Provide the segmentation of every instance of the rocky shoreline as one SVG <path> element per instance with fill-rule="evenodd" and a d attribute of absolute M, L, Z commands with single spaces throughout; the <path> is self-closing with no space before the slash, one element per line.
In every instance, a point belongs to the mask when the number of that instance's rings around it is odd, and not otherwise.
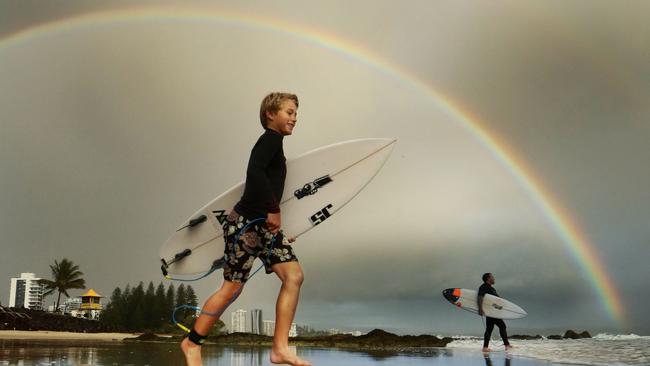
<path fill-rule="evenodd" d="M 393 352 L 426 353 L 428 349 L 444 347 L 455 339 L 448 337 L 438 337 L 430 335 L 408 335 L 400 336 L 380 329 L 376 329 L 362 336 L 344 335 L 340 334 L 334 335 L 310 337 L 296 337 L 290 338 L 290 344 L 295 346 L 344 349 L 366 351 L 389 351 Z M 233 333 L 207 337 L 206 344 L 215 344 L 231 346 L 260 346 L 264 347 L 272 345 L 272 337 L 247 333 Z M 513 335 L 508 338 L 515 340 L 567 339 L 592 338 L 588 331 L 578 333 L 572 330 L 567 330 L 563 336 L 553 335 L 546 337 L 539 335 Z M 125 342 L 166 342 L 179 343 L 184 336 L 160 336 L 150 333 L 146 333 L 137 337 L 124 339 Z"/>
<path fill-rule="evenodd" d="M 567 330 L 564 335 L 551 335 L 544 337 L 538 334 L 534 336 L 528 335 L 512 335 L 507 338 L 517 340 L 532 340 L 545 339 L 543 338 L 554 340 L 571 339 L 575 339 L 592 338 L 591 334 L 587 331 L 582 331 L 584 332 L 578 333 L 573 330 Z"/>
<path fill-rule="evenodd" d="M 425 348 L 444 347 L 454 339 L 447 337 L 441 338 L 429 335 L 421 335 L 415 336 L 409 335 L 401 336 L 378 329 L 376 329 L 362 336 L 343 335 L 339 334 L 335 335 L 312 337 L 296 337 L 290 338 L 290 345 L 301 346 L 379 351 L 380 350 L 405 351 L 417 348 Z M 272 337 L 247 333 L 232 333 L 208 337 L 205 344 L 214 344 L 234 346 L 272 346 Z M 180 342 L 183 336 L 162 337 L 148 332 L 138 337 L 125 339 L 126 342 Z"/>
<path fill-rule="evenodd" d="M 14 308 L 0 307 L 0 330 L 42 331 L 55 331 L 68 332 L 91 333 L 111 333 L 123 331 L 117 327 L 94 320 L 36 310 L 20 308 Z"/>
<path fill-rule="evenodd" d="M 356 336 L 339 334 L 323 336 L 290 338 L 291 344 L 297 346 L 350 349 L 374 351 L 388 351 L 421 352 L 429 348 L 444 347 L 454 339 L 447 337 L 442 338 L 430 335 L 408 335 L 400 336 L 380 329 L 376 329 L 364 335 Z M 124 330 L 98 321 L 33 310 L 0 307 L 0 330 L 33 331 L 70 332 L 81 333 L 109 333 L 124 332 Z M 210 336 L 205 343 L 233 346 L 272 346 L 272 337 L 247 333 L 235 333 Z M 146 333 L 137 337 L 123 338 L 125 342 L 166 342 L 179 343 L 185 335 L 160 336 L 150 333 Z M 551 335 L 545 338 L 554 340 L 592 338 L 588 331 L 579 332 L 567 330 L 564 335 Z M 515 340 L 529 340 L 544 339 L 542 335 L 513 335 L 508 338 Z"/>

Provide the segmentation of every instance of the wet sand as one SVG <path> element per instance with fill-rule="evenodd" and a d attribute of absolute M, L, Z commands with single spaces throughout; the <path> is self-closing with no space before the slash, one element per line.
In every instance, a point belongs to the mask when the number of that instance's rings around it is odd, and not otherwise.
<path fill-rule="evenodd" d="M 142 333 L 87 333 L 69 332 L 47 331 L 26 331 L 0 330 L 0 339 L 9 339 L 58 340 L 90 340 L 113 341 L 121 341 L 126 338 L 137 337 Z"/>
<path fill-rule="evenodd" d="M 177 343 L 145 343 L 97 340 L 80 341 L 75 339 L 33 339 L 14 340 L 0 339 L 0 365 L 55 365 L 59 366 L 92 365 L 96 366 L 131 365 L 177 366 L 185 363 Z M 565 366 L 564 364 L 522 357 L 501 352 L 485 355 L 478 350 L 455 350 L 444 348 L 431 348 L 424 352 L 414 354 L 398 352 L 373 352 L 303 347 L 294 347 L 299 356 L 319 366 L 337 366 L 402 365 L 407 364 L 411 366 Z M 217 345 L 205 345 L 202 354 L 205 364 L 211 364 L 241 366 L 269 366 L 270 347 L 225 347 Z"/>

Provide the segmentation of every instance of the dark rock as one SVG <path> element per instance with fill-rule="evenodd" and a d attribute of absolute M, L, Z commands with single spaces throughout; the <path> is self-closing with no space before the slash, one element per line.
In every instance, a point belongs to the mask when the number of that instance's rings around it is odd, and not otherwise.
<path fill-rule="evenodd" d="M 560 335 L 551 335 L 547 337 L 547 339 L 556 340 L 560 340 L 564 338 Z"/>
<path fill-rule="evenodd" d="M 563 338 L 568 339 L 578 339 L 579 337 L 578 333 L 573 330 L 567 330 L 564 335 Z"/>
<path fill-rule="evenodd" d="M 509 339 L 526 340 L 533 340 L 542 339 L 542 336 L 540 335 L 530 336 L 532 335 L 511 335 L 513 336 L 508 336 Z"/>
<path fill-rule="evenodd" d="M 579 334 L 580 338 L 592 338 L 592 337 L 588 331 L 583 331 L 583 332 Z"/>
<path fill-rule="evenodd" d="M 381 329 L 375 329 L 371 331 L 364 335 L 359 336 L 358 338 L 373 339 L 394 339 L 400 337 L 395 334 L 387 332 Z"/>
<path fill-rule="evenodd" d="M 564 338 L 567 339 L 576 339 L 587 338 L 591 338 L 591 336 L 588 331 L 583 331 L 583 332 L 579 334 L 576 332 L 572 330 L 567 330 L 564 335 Z"/>

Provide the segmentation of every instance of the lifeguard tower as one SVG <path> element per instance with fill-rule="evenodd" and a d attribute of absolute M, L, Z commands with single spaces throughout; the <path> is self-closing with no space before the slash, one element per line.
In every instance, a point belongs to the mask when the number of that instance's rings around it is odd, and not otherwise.
<path fill-rule="evenodd" d="M 85 318 L 92 319 L 98 319 L 99 315 L 102 310 L 102 306 L 100 302 L 102 296 L 97 293 L 92 289 L 81 296 L 82 301 L 79 310 Z"/>

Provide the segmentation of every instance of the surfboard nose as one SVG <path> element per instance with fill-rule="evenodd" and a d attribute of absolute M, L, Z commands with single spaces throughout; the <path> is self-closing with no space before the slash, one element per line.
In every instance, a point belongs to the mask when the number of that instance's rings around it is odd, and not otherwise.
<path fill-rule="evenodd" d="M 452 303 L 455 303 L 459 298 L 457 289 L 453 288 L 449 288 L 442 291 L 443 297 Z"/>

